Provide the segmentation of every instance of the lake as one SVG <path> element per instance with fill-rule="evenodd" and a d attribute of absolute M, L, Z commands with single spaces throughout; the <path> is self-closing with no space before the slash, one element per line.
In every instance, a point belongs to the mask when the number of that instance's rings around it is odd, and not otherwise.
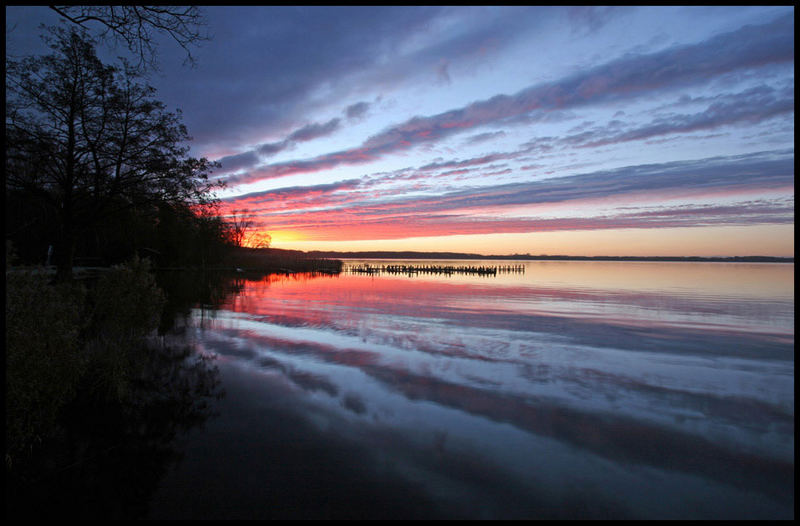
<path fill-rule="evenodd" d="M 149 518 L 450 518 L 739 519 L 794 518 L 794 264 L 560 261 L 408 261 L 405 265 L 522 265 L 524 272 L 477 274 L 386 274 L 294 275 L 241 279 L 220 304 L 194 307 L 184 334 L 200 353 L 214 358 L 224 395 L 213 406 L 216 415 L 181 439 L 182 459 L 164 475 L 149 504 Z M 345 261 L 346 265 L 387 265 L 388 261 Z"/>

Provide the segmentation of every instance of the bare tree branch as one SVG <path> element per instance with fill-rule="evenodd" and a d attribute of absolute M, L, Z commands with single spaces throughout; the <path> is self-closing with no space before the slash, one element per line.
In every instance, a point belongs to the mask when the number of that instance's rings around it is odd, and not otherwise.
<path fill-rule="evenodd" d="M 269 248 L 271 241 L 271 236 L 267 233 L 261 230 L 257 229 L 253 219 L 254 215 L 247 209 L 241 210 L 232 210 L 227 221 L 228 228 L 231 240 L 234 245 L 239 247 L 260 248 Z"/>
<path fill-rule="evenodd" d="M 202 31 L 207 25 L 204 15 L 197 6 L 138 6 L 134 5 L 102 6 L 95 5 L 67 6 L 48 6 L 67 21 L 86 29 L 99 27 L 99 39 L 110 40 L 115 44 L 121 43 L 138 58 L 138 67 L 158 69 L 156 36 L 160 34 L 167 35 L 185 51 L 186 55 L 185 63 L 195 66 L 195 59 L 192 53 L 192 47 L 199 46 L 202 41 L 210 40 L 210 36 Z"/>

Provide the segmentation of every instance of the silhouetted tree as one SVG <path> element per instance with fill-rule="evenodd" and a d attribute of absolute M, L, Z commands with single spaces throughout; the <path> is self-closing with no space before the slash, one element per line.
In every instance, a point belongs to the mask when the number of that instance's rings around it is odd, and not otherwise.
<path fill-rule="evenodd" d="M 201 10 L 196 6 L 146 6 L 128 5 L 106 6 L 92 5 L 68 6 L 48 6 L 66 20 L 87 29 L 91 27 L 99 28 L 99 38 L 122 44 L 138 58 L 138 67 L 157 69 L 157 54 L 156 35 L 160 34 L 168 36 L 186 52 L 186 61 L 193 65 L 195 61 L 190 48 L 211 37 L 203 33 L 206 22 Z"/>
<path fill-rule="evenodd" d="M 228 220 L 230 231 L 231 240 L 234 245 L 238 247 L 242 247 L 244 242 L 245 236 L 248 230 L 252 225 L 252 221 L 247 210 L 232 210 Z"/>
<path fill-rule="evenodd" d="M 146 210 L 160 203 L 203 204 L 213 200 L 213 189 L 219 186 L 208 182 L 208 174 L 215 165 L 207 160 L 188 157 L 188 135 L 179 113 L 168 112 L 164 104 L 154 99 L 155 89 L 142 83 L 138 72 L 124 62 L 118 67 L 103 64 L 95 54 L 95 42 L 80 30 L 52 28 L 49 42 L 52 54 L 7 62 L 6 162 L 6 190 L 36 197 L 57 219 L 54 233 L 59 278 L 70 277 L 77 236 L 120 210 L 136 208 Z"/>
<path fill-rule="evenodd" d="M 248 209 L 242 210 L 233 210 L 229 216 L 228 223 L 232 245 L 239 247 L 260 248 L 268 248 L 271 242 L 271 236 L 267 233 L 256 229 L 253 216 Z"/>
<path fill-rule="evenodd" d="M 197 207 L 195 211 L 195 219 L 197 226 L 197 247 L 199 250 L 198 259 L 204 269 L 208 264 L 220 261 L 230 243 L 230 231 L 229 227 L 219 215 L 216 206 L 209 206 Z"/>
<path fill-rule="evenodd" d="M 268 248 L 270 245 L 272 240 L 271 235 L 265 232 L 261 231 L 252 231 L 248 236 L 245 243 L 247 247 L 254 248 Z"/>

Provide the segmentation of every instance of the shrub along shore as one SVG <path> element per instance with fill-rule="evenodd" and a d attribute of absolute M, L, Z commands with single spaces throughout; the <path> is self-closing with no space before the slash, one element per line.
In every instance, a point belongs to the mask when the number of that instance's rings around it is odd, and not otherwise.
<path fill-rule="evenodd" d="M 248 272 L 277 273 L 311 272 L 336 274 L 341 272 L 343 268 L 343 261 L 336 259 L 317 257 L 311 257 L 304 252 L 287 250 L 269 249 L 236 248 L 231 251 L 220 270 L 234 270 Z"/>
<path fill-rule="evenodd" d="M 124 398 L 141 365 L 142 348 L 157 329 L 166 298 L 156 283 L 154 271 L 171 269 L 154 265 L 151 260 L 136 256 L 123 265 L 75 267 L 72 281 L 55 281 L 55 266 L 13 266 L 16 258 L 12 248 L 7 243 L 6 264 L 6 424 L 7 434 L 5 458 L 7 470 L 19 465 L 57 430 L 60 411 L 78 396 L 87 395 L 116 400 Z M 236 248 L 226 258 L 213 266 L 195 265 L 178 269 L 265 274 L 310 272 L 336 274 L 342 271 L 342 261 L 323 258 L 312 258 L 299 251 Z"/>
<path fill-rule="evenodd" d="M 112 266 L 92 275 L 78 271 L 70 282 L 56 281 L 54 269 L 6 267 L 6 493 L 8 518 L 54 518 L 63 515 L 90 518 L 143 517 L 142 499 L 152 492 L 168 466 L 179 458 L 177 432 L 200 425 L 213 414 L 212 399 L 224 396 L 212 358 L 199 352 L 188 342 L 170 337 L 168 331 L 181 328 L 178 317 L 188 315 L 187 307 L 209 287 L 191 272 L 184 273 L 194 295 L 188 303 L 165 293 L 148 261 L 135 258 L 125 264 Z"/>
<path fill-rule="evenodd" d="M 128 264 L 110 268 L 96 281 L 88 283 L 83 280 L 51 284 L 52 277 L 48 272 L 6 269 L 6 467 L 11 469 L 22 463 L 44 442 L 57 431 L 61 409 L 80 395 L 89 393 L 104 399 L 123 399 L 129 392 L 145 340 L 157 328 L 165 299 L 161 290 L 157 287 L 148 262 L 137 258 Z"/>

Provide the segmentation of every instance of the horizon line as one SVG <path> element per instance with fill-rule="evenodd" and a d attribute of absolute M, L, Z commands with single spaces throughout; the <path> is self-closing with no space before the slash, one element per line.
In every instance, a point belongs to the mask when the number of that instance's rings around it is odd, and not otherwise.
<path fill-rule="evenodd" d="M 284 249 L 270 246 L 267 250 L 305 253 L 310 254 L 330 254 L 343 255 L 347 254 L 368 255 L 377 258 L 388 257 L 394 255 L 402 257 L 415 256 L 449 257 L 467 257 L 475 259 L 486 258 L 525 259 L 580 259 L 623 260 L 690 260 L 694 261 L 727 260 L 735 261 L 740 260 L 778 260 L 782 262 L 794 261 L 794 256 L 751 255 L 739 256 L 678 256 L 674 255 L 664 256 L 650 256 L 574 255 L 552 254 L 484 254 L 443 251 L 417 251 L 403 250 L 399 251 L 381 250 L 346 251 L 328 250 L 310 250 Z"/>

